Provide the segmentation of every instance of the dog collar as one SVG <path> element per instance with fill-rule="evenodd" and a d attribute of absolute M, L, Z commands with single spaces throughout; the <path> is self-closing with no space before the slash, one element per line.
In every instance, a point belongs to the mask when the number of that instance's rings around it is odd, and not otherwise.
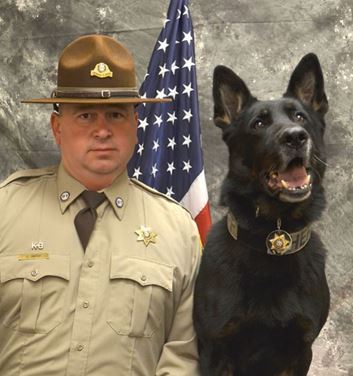
<path fill-rule="evenodd" d="M 307 226 L 299 231 L 290 233 L 281 229 L 281 220 L 277 219 L 277 229 L 269 233 L 267 236 L 255 235 L 249 231 L 239 227 L 236 219 L 230 211 L 227 216 L 227 227 L 230 234 L 235 240 L 239 240 L 251 247 L 258 250 L 263 248 L 265 244 L 267 250 L 267 254 L 275 256 L 281 256 L 295 253 L 303 249 L 310 239 L 311 233 L 311 227 Z"/>

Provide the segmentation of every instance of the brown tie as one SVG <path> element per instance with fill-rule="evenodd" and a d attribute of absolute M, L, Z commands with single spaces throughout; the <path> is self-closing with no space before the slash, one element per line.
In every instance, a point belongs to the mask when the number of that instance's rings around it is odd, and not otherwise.
<path fill-rule="evenodd" d="M 87 206 L 78 212 L 75 218 L 74 223 L 82 245 L 83 249 L 85 250 L 94 227 L 97 216 L 96 209 L 105 199 L 105 194 L 86 190 L 81 194 Z"/>

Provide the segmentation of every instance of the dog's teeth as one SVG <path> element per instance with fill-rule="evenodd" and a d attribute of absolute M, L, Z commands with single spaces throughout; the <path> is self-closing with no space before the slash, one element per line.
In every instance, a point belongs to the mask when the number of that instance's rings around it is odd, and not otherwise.
<path fill-rule="evenodd" d="M 283 180 L 281 180 L 281 185 L 282 183 L 283 188 L 288 189 L 288 184 Z"/>

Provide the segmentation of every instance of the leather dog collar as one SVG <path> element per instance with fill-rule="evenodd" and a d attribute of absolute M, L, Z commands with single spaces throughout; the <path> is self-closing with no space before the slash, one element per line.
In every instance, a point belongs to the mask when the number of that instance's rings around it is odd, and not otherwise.
<path fill-rule="evenodd" d="M 297 252 L 304 248 L 310 239 L 311 233 L 311 227 L 307 226 L 296 232 L 289 233 L 281 229 L 281 221 L 277 220 L 277 230 L 270 232 L 267 236 L 257 235 L 253 234 L 251 231 L 243 229 L 239 227 L 236 219 L 230 211 L 227 216 L 227 227 L 229 232 L 234 239 L 241 241 L 252 248 L 259 250 L 263 250 L 265 245 L 268 255 L 280 256 L 292 254 Z"/>

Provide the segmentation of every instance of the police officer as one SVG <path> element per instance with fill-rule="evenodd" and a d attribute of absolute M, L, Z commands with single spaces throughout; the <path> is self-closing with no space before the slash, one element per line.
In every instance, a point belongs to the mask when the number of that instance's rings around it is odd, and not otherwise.
<path fill-rule="evenodd" d="M 24 101 L 28 103 L 52 103 L 55 109 L 51 116 L 51 125 L 55 139 L 61 151 L 60 166 L 18 172 L 10 176 L 0 187 L 0 374 L 4 376 L 52 376 L 198 375 L 198 359 L 192 319 L 193 289 L 200 256 L 200 244 L 197 229 L 189 214 L 175 202 L 127 176 L 126 167 L 137 141 L 137 116 L 133 105 L 143 102 L 160 102 L 166 99 L 139 98 L 136 88 L 134 61 L 127 49 L 110 36 L 90 35 L 76 39 L 64 49 L 58 64 L 58 84 L 51 97 Z"/>

